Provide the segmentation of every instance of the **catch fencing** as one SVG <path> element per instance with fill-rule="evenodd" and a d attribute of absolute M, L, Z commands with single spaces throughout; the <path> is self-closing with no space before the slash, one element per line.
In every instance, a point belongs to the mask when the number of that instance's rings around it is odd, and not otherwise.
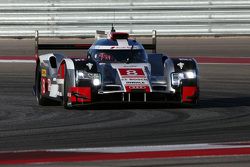
<path fill-rule="evenodd" d="M 113 22 L 116 29 L 120 31 L 126 31 L 133 35 L 144 36 L 151 35 L 152 30 L 157 30 L 157 34 L 161 36 L 215 35 L 250 35 L 250 0 L 159 0 L 107 0 L 103 1 L 99 0 L 10 0 L 0 0 L 0 37 L 33 37 L 36 29 L 41 36 L 54 37 L 93 37 L 96 30 L 102 30 L 109 31 Z"/>

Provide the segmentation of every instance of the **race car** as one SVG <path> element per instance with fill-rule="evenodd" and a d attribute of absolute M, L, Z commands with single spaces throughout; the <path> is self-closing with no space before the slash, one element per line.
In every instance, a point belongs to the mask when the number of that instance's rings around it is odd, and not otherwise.
<path fill-rule="evenodd" d="M 106 34 L 102 31 L 97 31 L 96 40 L 93 44 L 40 44 L 38 30 L 35 39 L 36 43 L 36 61 L 35 84 L 33 89 L 39 105 L 48 105 L 52 102 L 58 102 L 66 108 L 71 108 L 75 106 L 83 106 L 89 104 L 93 104 L 101 102 L 110 102 L 129 103 L 140 102 L 144 103 L 149 102 L 156 102 L 167 103 L 176 102 L 182 104 L 197 104 L 199 97 L 199 73 L 196 61 L 192 58 L 171 58 L 164 54 L 160 54 L 156 53 L 156 31 L 153 31 L 152 40 L 153 44 L 141 44 L 134 39 L 130 38 L 128 33 L 122 32 L 117 32 L 112 28 L 111 32 Z M 87 50 L 87 55 L 83 57 L 72 58 L 58 53 L 51 53 L 39 55 L 39 50 L 48 50 L 77 49 Z M 153 50 L 153 53 L 147 53 L 146 50 Z"/>

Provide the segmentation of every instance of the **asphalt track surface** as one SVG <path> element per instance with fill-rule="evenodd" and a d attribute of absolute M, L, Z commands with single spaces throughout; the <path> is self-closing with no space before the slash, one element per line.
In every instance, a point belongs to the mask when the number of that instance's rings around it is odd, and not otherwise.
<path fill-rule="evenodd" d="M 196 108 L 182 108 L 158 104 L 137 105 L 115 104 L 98 105 L 94 106 L 70 111 L 66 110 L 61 106 L 38 106 L 35 98 L 32 94 L 32 86 L 34 82 L 34 72 L 35 68 L 33 63 L 0 63 L 0 151 L 32 150 L 43 149 L 77 148 L 119 146 L 157 145 L 203 143 L 250 141 L 250 135 L 249 131 L 250 127 L 250 65 L 236 64 L 200 64 L 201 102 Z M 186 39 L 173 38 L 174 45 L 168 44 L 169 54 L 175 51 L 173 56 L 230 56 L 248 57 L 250 53 L 250 38 L 184 38 Z M 32 55 L 32 47 L 30 47 L 31 40 L 1 40 L 1 56 L 7 56 Z M 249 157 L 237 160 L 235 162 L 249 165 Z M 159 50 L 165 50 L 165 46 L 164 39 L 161 39 Z M 166 162 L 157 166 L 163 166 L 173 162 Z M 182 165 L 185 166 L 191 165 L 185 161 Z M 144 166 L 151 163 L 145 161 Z M 190 46 L 185 55 L 185 49 Z M 213 160 L 218 166 L 218 160 Z M 179 162 L 175 162 L 177 167 Z M 11 46 L 12 50 L 7 48 Z M 196 47 L 198 51 L 194 51 Z M 17 44 L 14 46 L 10 44 Z"/>

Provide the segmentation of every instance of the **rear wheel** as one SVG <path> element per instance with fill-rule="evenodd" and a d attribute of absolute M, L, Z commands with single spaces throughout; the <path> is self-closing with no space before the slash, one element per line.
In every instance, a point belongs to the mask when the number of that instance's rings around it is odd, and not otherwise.
<path fill-rule="evenodd" d="M 50 104 L 50 102 L 47 98 L 43 97 L 41 90 L 42 92 L 42 85 L 41 81 L 42 83 L 41 73 L 41 69 L 40 65 L 37 65 L 36 74 L 36 79 L 35 83 L 36 81 L 35 88 L 36 98 L 39 105 L 45 106 Z"/>

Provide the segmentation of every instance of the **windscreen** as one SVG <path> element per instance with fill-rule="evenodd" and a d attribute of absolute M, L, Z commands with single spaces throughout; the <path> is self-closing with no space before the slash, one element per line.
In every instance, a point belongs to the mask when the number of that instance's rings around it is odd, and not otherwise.
<path fill-rule="evenodd" d="M 147 55 L 145 51 L 146 50 L 141 49 L 129 50 L 101 50 L 91 49 L 89 52 L 90 57 L 98 62 L 107 63 L 145 63 L 149 60 L 147 60 Z"/>

